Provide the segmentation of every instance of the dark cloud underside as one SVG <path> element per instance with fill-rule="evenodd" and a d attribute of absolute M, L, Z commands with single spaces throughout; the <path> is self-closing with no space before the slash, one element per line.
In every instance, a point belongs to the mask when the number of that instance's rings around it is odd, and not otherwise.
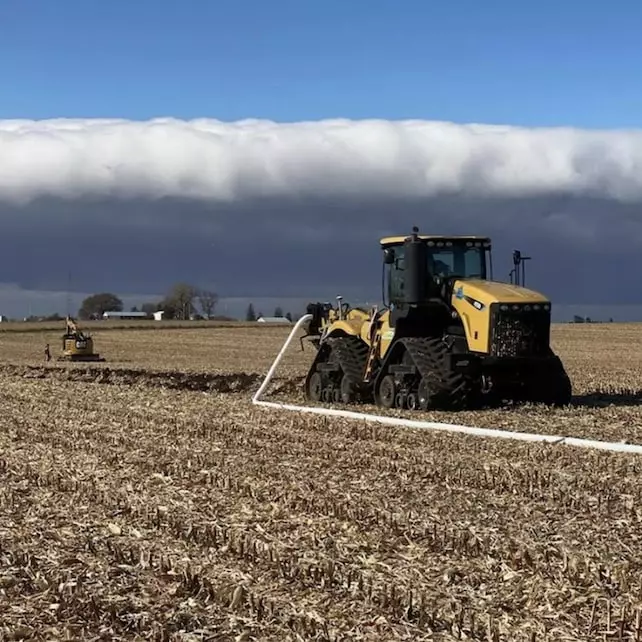
<path fill-rule="evenodd" d="M 335 294 L 375 301 L 380 292 L 379 236 L 406 233 L 416 223 L 425 233 L 484 233 L 494 238 L 496 277 L 507 279 L 511 251 L 518 247 L 535 258 L 528 266 L 528 283 L 563 303 L 637 303 L 642 296 L 638 280 L 642 234 L 642 134 L 638 132 L 591 132 L 566 129 L 535 130 L 428 122 L 346 121 L 282 124 L 259 121 L 229 123 L 207 120 L 186 122 L 168 119 L 144 122 L 102 120 L 0 121 L 0 281 L 35 290 L 65 290 L 72 271 L 72 287 L 79 292 L 111 290 L 121 293 L 162 292 L 177 279 L 211 287 L 228 296 L 329 298 Z"/>
<path fill-rule="evenodd" d="M 381 265 L 378 237 L 393 233 L 406 234 L 415 223 L 427 233 L 486 233 L 494 238 L 494 265 L 496 277 L 506 278 L 510 267 L 510 252 L 517 247 L 534 257 L 527 267 L 529 284 L 564 302 L 633 303 L 639 300 L 640 241 L 642 237 L 642 223 L 636 205 L 605 200 L 537 197 L 528 199 L 480 199 L 436 198 L 419 201 L 397 200 L 343 204 L 336 200 L 259 202 L 214 209 L 204 203 L 185 200 L 98 202 L 40 200 L 25 206 L 0 206 L 3 233 L 0 239 L 0 268 L 3 279 L 29 289 L 66 289 L 71 269 L 73 288 L 84 291 L 110 289 L 125 293 L 164 291 L 170 283 L 182 279 L 214 287 L 231 296 L 327 296 L 339 289 L 353 295 L 364 290 L 366 298 L 378 297 Z"/>

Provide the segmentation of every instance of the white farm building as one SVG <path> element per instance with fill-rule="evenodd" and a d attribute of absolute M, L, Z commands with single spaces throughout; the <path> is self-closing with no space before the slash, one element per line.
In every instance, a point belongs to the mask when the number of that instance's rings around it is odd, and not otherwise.
<path fill-rule="evenodd" d="M 286 324 L 292 323 L 285 317 L 270 317 L 262 316 L 257 319 L 257 323 Z"/>
<path fill-rule="evenodd" d="M 112 311 L 105 311 L 102 316 L 103 319 L 113 319 L 124 320 L 141 319 L 145 319 L 149 316 L 144 312 L 138 312 Z"/>

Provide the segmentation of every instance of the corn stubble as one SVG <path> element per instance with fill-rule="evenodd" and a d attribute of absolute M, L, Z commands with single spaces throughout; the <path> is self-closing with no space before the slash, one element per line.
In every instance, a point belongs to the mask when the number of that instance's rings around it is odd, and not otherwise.
<path fill-rule="evenodd" d="M 0 366 L 0 639 L 309 640 L 642 640 L 642 562 L 637 554 L 642 508 L 639 479 L 642 461 L 634 456 L 421 432 L 254 408 L 248 400 L 288 331 L 271 329 L 144 332 L 100 335 L 100 351 L 128 355 L 103 365 L 81 367 L 36 364 L 25 338 L 1 337 L 13 346 L 12 362 Z M 576 405 L 557 411 L 533 407 L 455 415 L 455 422 L 640 442 L 635 371 L 641 357 L 636 326 L 556 327 L 554 338 L 575 382 Z M 301 402 L 298 386 L 312 355 L 294 347 L 276 385 L 278 398 Z M 426 417 L 453 421 L 452 415 L 425 413 Z M 247 345 L 258 346 L 258 355 L 248 354 Z"/>

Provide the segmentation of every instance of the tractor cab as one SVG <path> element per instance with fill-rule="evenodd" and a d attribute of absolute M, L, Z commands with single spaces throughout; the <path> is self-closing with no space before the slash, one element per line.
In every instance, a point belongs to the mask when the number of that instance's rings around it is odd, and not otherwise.
<path fill-rule="evenodd" d="M 419 235 L 416 226 L 411 236 L 405 237 L 388 237 L 380 239 L 380 244 L 383 250 L 384 270 L 384 295 L 388 294 L 384 304 L 398 306 L 420 304 L 438 296 L 444 284 L 463 279 L 475 279 L 486 280 L 490 270 L 492 276 L 491 241 L 488 237 L 468 236 L 443 236 Z"/>

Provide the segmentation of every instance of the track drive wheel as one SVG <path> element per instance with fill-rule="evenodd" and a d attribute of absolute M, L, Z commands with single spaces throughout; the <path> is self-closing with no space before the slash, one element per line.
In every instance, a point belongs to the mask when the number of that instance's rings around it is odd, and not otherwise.
<path fill-rule="evenodd" d="M 419 388 L 422 392 L 420 399 L 420 407 L 425 405 L 427 409 L 450 410 L 460 410 L 474 406 L 473 382 L 462 373 L 452 370 L 449 350 L 445 343 L 439 338 L 425 339 L 418 351 L 421 362 L 422 377 L 419 384 Z"/>
<path fill-rule="evenodd" d="M 362 400 L 368 391 L 361 385 L 362 377 L 368 352 L 368 347 L 360 338 L 351 336 L 328 337 L 321 345 L 310 371 L 305 387 L 306 398 L 313 402 L 350 404 Z"/>
<path fill-rule="evenodd" d="M 365 368 L 368 352 L 368 347 L 359 337 L 351 336 L 343 336 L 329 339 L 328 342 L 331 347 L 330 362 L 337 364 L 339 369 L 335 381 L 337 403 L 350 404 L 362 402 L 367 399 L 368 391 L 362 382 L 363 373 Z"/>

